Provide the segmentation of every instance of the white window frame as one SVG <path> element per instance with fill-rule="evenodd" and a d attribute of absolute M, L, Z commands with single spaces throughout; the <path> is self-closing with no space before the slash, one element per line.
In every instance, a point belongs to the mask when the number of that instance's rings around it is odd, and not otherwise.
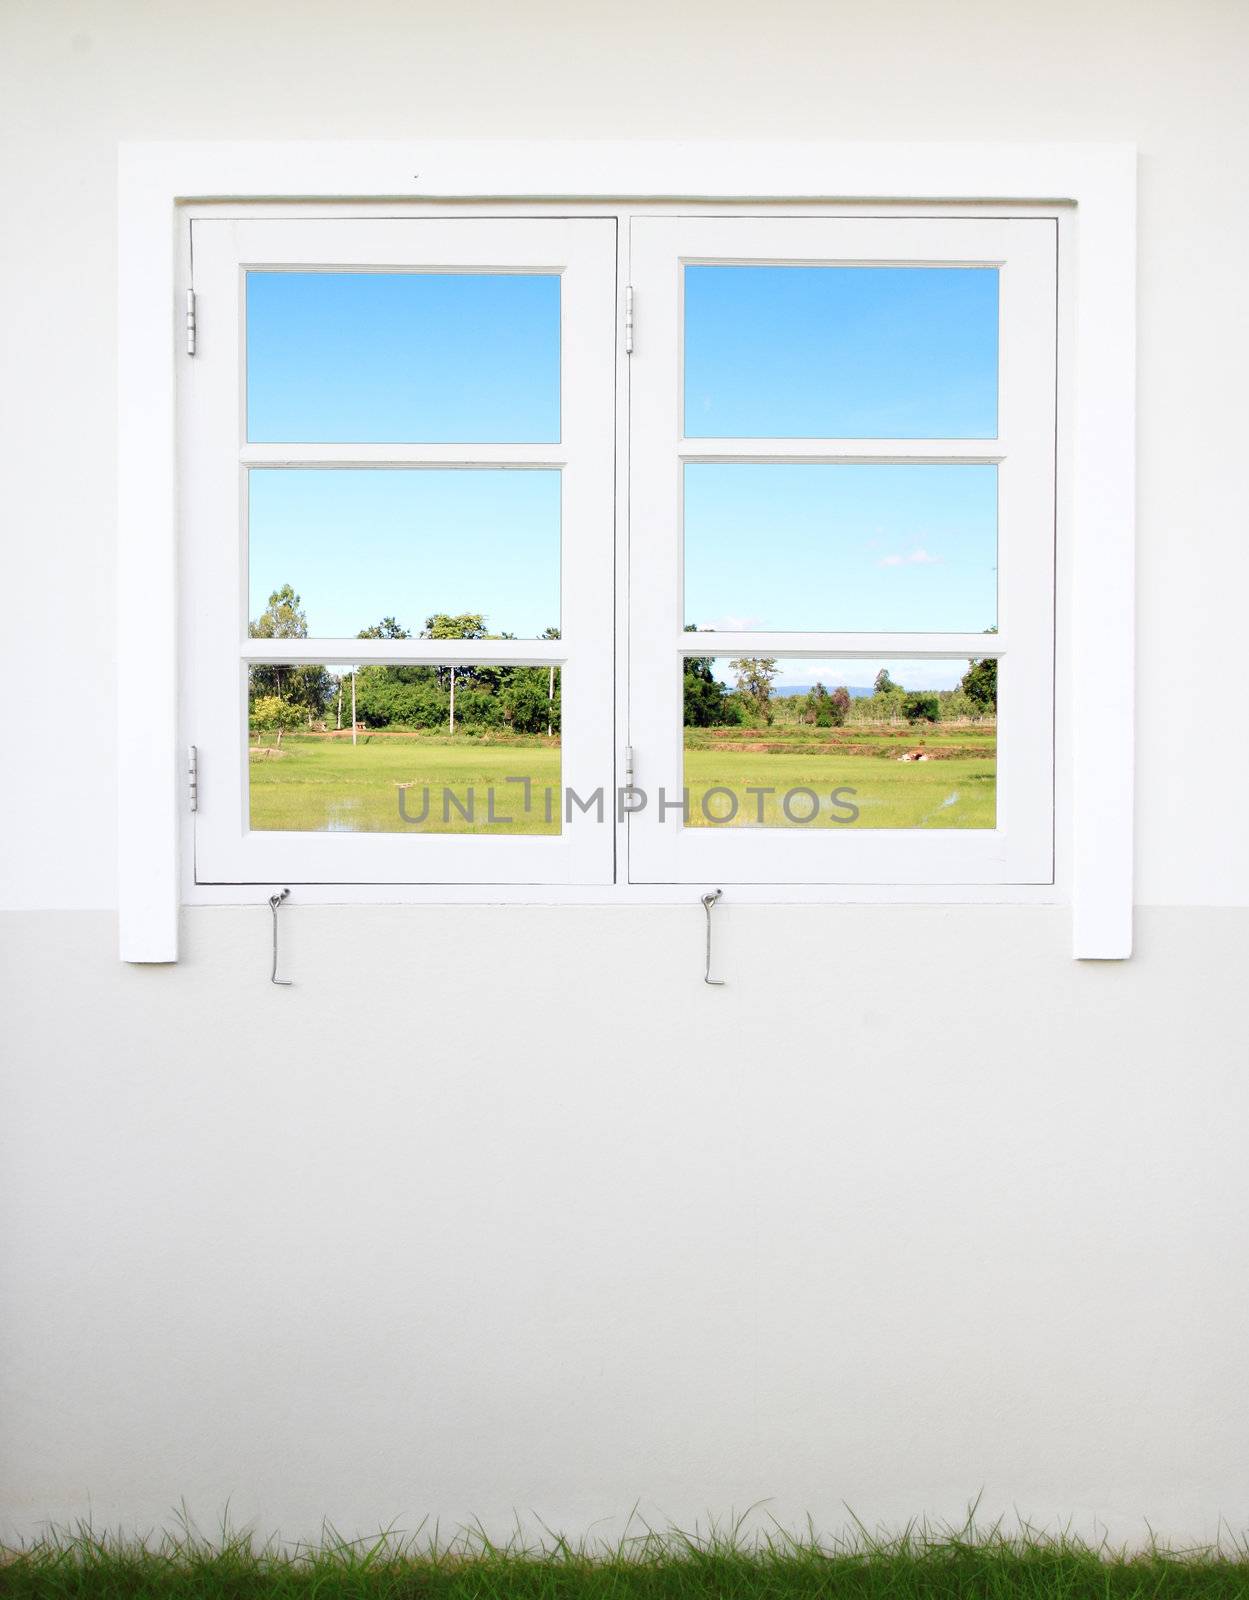
<path fill-rule="evenodd" d="M 1056 216 L 1060 230 L 1059 555 L 1057 873 L 1054 883 L 1032 888 L 749 884 L 734 892 L 740 901 L 1071 901 L 1074 956 L 1121 960 L 1131 952 L 1132 888 L 1136 156 L 1127 145 L 543 144 L 468 142 L 422 144 L 223 143 L 122 145 L 119 166 L 119 917 L 121 958 L 144 963 L 177 960 L 179 904 L 249 901 L 255 894 L 198 892 L 187 886 L 185 741 L 179 713 L 177 400 L 189 271 L 186 219 L 200 206 L 262 206 L 280 195 L 319 207 L 362 206 L 375 215 L 435 213 L 453 201 L 464 214 L 533 214 L 536 200 L 553 214 L 619 215 L 671 210 L 688 200 L 764 210 L 781 204 L 835 214 L 838 208 L 1020 208 Z M 575 888 L 326 890 L 323 899 L 686 901 L 689 888 L 628 884 L 621 872 L 615 884 Z M 617 761 L 625 721 L 617 663 Z M 617 522 L 626 527 L 628 506 L 618 473 Z M 628 573 L 617 538 L 618 600 Z M 627 359 L 620 357 L 617 382 L 627 386 Z M 626 442 L 618 414 L 617 448 Z"/>
<path fill-rule="evenodd" d="M 967 659 L 988 654 L 1000 660 L 995 827 L 985 829 L 755 828 L 680 825 L 677 814 L 660 823 L 653 803 L 630 819 L 629 868 L 632 882 L 947 886 L 1049 884 L 1054 880 L 1053 746 L 1056 223 L 1048 218 L 673 216 L 633 219 L 630 275 L 647 330 L 630 363 L 630 733 L 638 784 L 650 797 L 683 795 L 682 655 L 732 656 Z M 993 266 L 999 277 L 999 419 L 993 439 L 688 438 L 684 436 L 682 266 L 686 261 L 711 261 Z M 686 462 L 979 462 L 996 468 L 999 511 L 997 636 L 907 633 L 684 632 L 682 501 Z"/>
<path fill-rule="evenodd" d="M 189 678 L 185 723 L 198 750 L 193 885 L 299 884 L 608 885 L 614 880 L 613 834 L 603 817 L 611 800 L 564 807 L 566 790 L 589 802 L 613 767 L 613 593 L 616 226 L 610 218 L 235 219 L 216 215 L 191 222 L 198 309 L 207 324 L 183 387 L 184 459 L 182 638 Z M 560 276 L 561 436 L 546 444 L 260 444 L 248 442 L 241 376 L 245 360 L 245 280 L 248 269 L 312 271 L 328 262 L 343 270 L 541 272 Z M 556 470 L 561 478 L 560 639 L 464 643 L 419 639 L 361 642 L 350 638 L 248 639 L 241 597 L 247 594 L 247 480 L 250 470 L 300 468 Z M 422 831 L 338 834 L 250 829 L 247 812 L 246 664 L 265 662 L 341 665 L 356 663 L 558 666 L 561 670 L 561 774 L 556 833 L 519 836 Z M 241 538 L 223 545 L 219 530 L 241 523 Z"/>

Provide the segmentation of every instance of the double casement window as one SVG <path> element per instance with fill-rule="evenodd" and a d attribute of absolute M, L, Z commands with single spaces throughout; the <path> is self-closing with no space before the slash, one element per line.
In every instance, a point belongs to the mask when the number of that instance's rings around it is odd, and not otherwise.
<path fill-rule="evenodd" d="M 195 884 L 1038 886 L 1055 876 L 1055 525 L 1058 225 L 1052 215 L 852 214 L 600 207 L 582 215 L 194 216 L 189 225 L 197 338 L 182 375 L 181 556 L 185 735 L 198 767 L 191 870 Z"/>

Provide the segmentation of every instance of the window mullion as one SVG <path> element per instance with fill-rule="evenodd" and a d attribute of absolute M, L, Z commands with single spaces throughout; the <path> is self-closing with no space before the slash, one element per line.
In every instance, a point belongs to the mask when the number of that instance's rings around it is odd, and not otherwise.
<path fill-rule="evenodd" d="M 924 440 L 808 438 L 788 439 L 728 438 L 684 438 L 677 441 L 676 452 L 682 463 L 721 462 L 811 464 L 824 463 L 902 465 L 944 464 L 997 465 L 1009 454 L 1008 440 L 998 437 L 990 440 L 952 439 L 928 439 Z"/>
<path fill-rule="evenodd" d="M 240 446 L 239 459 L 244 467 L 394 467 L 534 469 L 558 469 L 567 465 L 568 454 L 555 444 L 472 444 L 246 443 Z"/>

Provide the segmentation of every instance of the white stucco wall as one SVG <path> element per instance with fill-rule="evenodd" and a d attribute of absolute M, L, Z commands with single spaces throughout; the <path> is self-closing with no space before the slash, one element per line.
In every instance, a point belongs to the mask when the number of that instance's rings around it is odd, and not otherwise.
<path fill-rule="evenodd" d="M 6 825 L 1 836 L 4 1060 L 0 1107 L 0 1532 L 77 1516 L 150 1525 L 182 1497 L 208 1525 L 222 1512 L 294 1535 L 317 1529 L 534 1512 L 574 1532 L 631 1508 L 684 1520 L 766 1499 L 781 1519 L 950 1515 L 983 1488 L 985 1507 L 1193 1538 L 1249 1524 L 1244 1351 L 1249 1333 L 1246 956 L 1249 946 L 1248 746 L 1241 711 L 1249 540 L 1244 505 L 1249 12 L 1234 0 L 821 3 L 455 4 L 10 0 L 0 10 L 5 357 L 0 409 L 5 539 Z M 279 994 L 266 982 L 264 908 L 193 912 L 176 969 L 126 969 L 115 960 L 113 738 L 115 155 L 121 139 L 523 137 L 1133 140 L 1141 146 L 1138 953 L 1129 965 L 1074 966 L 1063 910 L 724 908 L 725 991 L 702 988 L 699 909 L 292 909 L 286 926 L 301 985 Z"/>

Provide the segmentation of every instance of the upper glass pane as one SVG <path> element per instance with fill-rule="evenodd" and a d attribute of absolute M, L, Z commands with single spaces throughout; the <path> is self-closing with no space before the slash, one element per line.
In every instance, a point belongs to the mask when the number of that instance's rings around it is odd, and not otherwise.
<path fill-rule="evenodd" d="M 560 278 L 553 274 L 380 272 L 250 271 L 246 277 L 247 347 L 247 439 L 255 443 L 552 443 L 560 439 Z"/>
<path fill-rule="evenodd" d="M 690 438 L 994 438 L 997 433 L 998 343 L 998 275 L 997 268 L 689 265 L 684 268 L 684 429 Z"/>
<path fill-rule="evenodd" d="M 732 631 L 980 632 L 997 625 L 997 467 L 991 464 L 725 463 L 686 463 L 684 478 L 684 587 L 686 623 L 698 628 Z"/>
<path fill-rule="evenodd" d="M 252 468 L 248 475 L 249 620 L 266 637 L 352 638 L 380 628 L 382 637 L 432 632 L 435 637 L 544 637 L 560 629 L 561 481 L 557 469 L 341 468 Z"/>

